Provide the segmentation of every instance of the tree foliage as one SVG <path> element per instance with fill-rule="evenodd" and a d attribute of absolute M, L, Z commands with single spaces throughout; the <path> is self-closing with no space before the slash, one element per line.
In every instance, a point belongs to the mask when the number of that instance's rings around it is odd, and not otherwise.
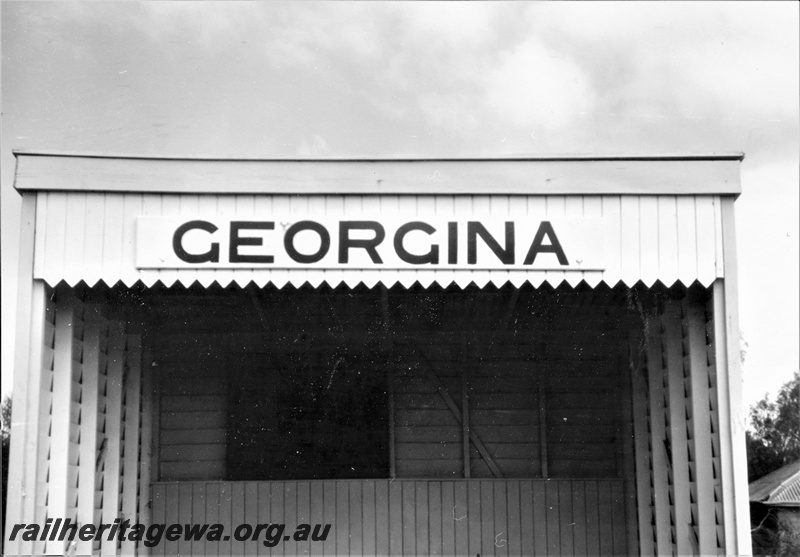
<path fill-rule="evenodd" d="M 775 402 L 770 401 L 768 395 L 750 409 L 750 429 L 747 433 L 748 481 L 751 482 L 789 463 L 800 459 L 800 371 L 796 371 L 792 379 L 782 386 Z"/>
<path fill-rule="evenodd" d="M 6 396 L 0 404 L 0 432 L 2 439 L 2 516 L 5 517 L 7 493 L 7 484 L 9 460 L 11 419 L 11 408 L 12 404 L 10 396 Z"/>

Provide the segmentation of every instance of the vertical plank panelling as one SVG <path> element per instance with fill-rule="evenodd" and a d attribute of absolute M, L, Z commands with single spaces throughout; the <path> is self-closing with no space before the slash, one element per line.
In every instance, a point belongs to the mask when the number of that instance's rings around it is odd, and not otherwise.
<path fill-rule="evenodd" d="M 152 553 L 182 554 L 283 555 L 324 554 L 324 545 L 329 545 L 330 554 L 388 554 L 390 545 L 400 552 L 413 555 L 469 555 L 468 544 L 479 544 L 481 554 L 502 555 L 630 554 L 625 533 L 624 480 L 552 480 L 483 480 L 465 481 L 401 480 L 393 481 L 363 480 L 209 483 L 203 481 L 154 484 L 154 520 L 164 523 L 222 524 L 231 537 L 238 524 L 286 524 L 285 535 L 291 535 L 298 524 L 333 525 L 327 541 L 310 543 L 320 545 L 319 551 L 309 550 L 309 543 L 283 539 L 271 549 L 263 545 L 266 531 L 261 531 L 258 540 L 213 542 L 180 540 L 156 547 Z M 390 526 L 380 515 L 386 515 L 393 495 L 399 524 L 393 542 Z M 477 525 L 477 535 L 465 528 L 469 523 Z M 371 513 L 376 519 L 374 523 L 366 520 Z M 373 512 L 382 506 L 384 513 Z M 347 527 L 340 527 L 342 517 Z M 453 528 L 461 522 L 465 527 Z"/>
<path fill-rule="evenodd" d="M 548 536 L 548 525 L 547 521 L 548 507 L 548 503 L 546 499 L 546 485 L 550 482 L 533 481 L 531 488 L 532 509 L 533 513 L 533 542 L 535 555 L 548 555 L 550 550 Z"/>
<path fill-rule="evenodd" d="M 490 197 L 485 195 L 471 195 L 470 218 L 473 219 L 478 215 L 486 214 L 490 212 Z M 479 288 L 483 288 L 490 280 L 492 276 L 488 271 L 478 269 L 470 270 L 470 280 L 474 282 Z M 461 283 L 463 289 L 468 283 L 465 274 L 460 274 Z"/>
<path fill-rule="evenodd" d="M 272 504 L 271 498 L 272 488 L 271 484 L 267 482 L 248 482 L 249 491 L 246 495 L 248 501 L 255 504 L 255 515 L 259 524 L 268 524 L 272 522 L 271 518 Z M 272 555 L 271 548 L 266 547 L 259 543 L 257 554 L 262 555 Z"/>
<path fill-rule="evenodd" d="M 428 482 L 429 520 L 429 545 L 427 551 L 429 555 L 442 555 L 442 507 L 441 500 L 442 494 L 441 489 L 443 485 L 439 482 Z"/>
<path fill-rule="evenodd" d="M 165 484 L 165 524 L 180 522 L 181 512 L 181 501 L 180 484 L 175 483 Z M 165 536 L 164 540 L 160 546 L 163 546 L 163 555 L 179 555 L 179 542 L 171 540 Z"/>
<path fill-rule="evenodd" d="M 546 196 L 546 208 L 548 218 L 556 219 L 565 218 L 568 198 L 564 196 Z M 546 271 L 546 276 L 549 283 L 554 286 L 559 284 L 566 279 L 566 273 L 563 271 Z"/>
<path fill-rule="evenodd" d="M 349 494 L 348 483 L 344 481 L 338 481 L 334 483 L 335 487 L 335 518 L 331 522 L 336 544 L 335 546 L 337 555 L 345 555 L 349 554 L 349 539 L 350 527 L 349 504 Z"/>
<path fill-rule="evenodd" d="M 388 484 L 388 506 L 389 508 L 387 526 L 389 543 L 389 555 L 403 555 L 403 495 L 402 482 L 398 481 L 390 481 Z"/>
<path fill-rule="evenodd" d="M 581 481 L 571 481 L 572 497 L 572 520 L 571 524 L 573 544 L 572 554 L 576 555 L 587 555 L 586 516 L 586 493 L 585 482 Z"/>
<path fill-rule="evenodd" d="M 136 524 L 138 517 L 138 503 L 140 439 L 141 373 L 141 335 L 127 335 L 127 351 L 124 387 L 126 391 L 125 426 L 125 440 L 124 455 L 125 455 L 122 498 L 122 518 Z M 132 554 L 136 547 L 137 543 L 126 539 L 122 544 L 122 554 Z"/>
<path fill-rule="evenodd" d="M 597 494 L 599 521 L 599 549 L 598 554 L 603 555 L 609 555 L 613 554 L 613 528 L 612 515 L 610 511 L 612 502 L 611 483 L 605 480 L 597 481 Z"/>
<path fill-rule="evenodd" d="M 95 504 L 98 416 L 99 380 L 101 345 L 101 337 L 105 335 L 106 322 L 102 317 L 99 304 L 94 303 L 86 307 L 85 318 L 83 373 L 81 405 L 82 417 L 81 424 L 78 507 L 77 519 L 80 524 L 91 524 L 95 522 Z M 91 554 L 93 544 L 92 540 L 77 540 L 76 554 Z"/>
<path fill-rule="evenodd" d="M 615 555 L 630 555 L 636 553 L 636 547 L 629 545 L 627 534 L 629 530 L 635 531 L 635 524 L 631 529 L 626 516 L 626 507 L 627 495 L 624 482 L 609 482 L 611 485 L 611 506 L 606 511 L 610 515 L 612 522 L 611 528 L 613 547 L 613 551 Z"/>
<path fill-rule="evenodd" d="M 46 192 L 36 194 L 24 194 L 23 199 L 20 247 L 21 266 L 19 277 L 19 287 L 24 289 L 23 280 L 26 284 L 30 279 L 45 279 L 44 275 L 47 265 L 46 253 L 48 242 L 47 229 L 49 225 L 49 217 L 48 210 L 49 196 Z M 25 261 L 25 254 L 29 254 L 30 262 Z M 29 269 L 32 263 L 32 277 Z M 33 251 L 29 251 L 32 243 Z"/>
<path fill-rule="evenodd" d="M 590 555 L 599 554 L 600 540 L 600 516 L 602 511 L 598 506 L 598 492 L 597 481 L 584 481 L 581 492 L 583 497 L 585 517 L 585 543 L 586 553 Z"/>
<path fill-rule="evenodd" d="M 231 195 L 222 195 L 217 197 L 217 215 L 228 218 L 235 216 L 236 212 L 236 204 L 235 197 Z M 231 269 L 219 269 L 214 272 L 216 282 L 217 281 L 220 285 L 229 285 L 234 277 L 234 271 Z M 285 207 L 288 208 L 284 198 L 282 198 Z M 277 199 L 281 199 L 280 195 Z"/>
<path fill-rule="evenodd" d="M 725 522 L 726 505 L 722 485 L 722 472 L 721 437 L 722 425 L 720 421 L 720 411 L 719 396 L 720 384 L 718 374 L 717 349 L 717 342 L 716 338 L 718 326 L 715 318 L 718 301 L 715 291 L 716 286 L 709 289 L 710 296 L 706 303 L 706 321 L 705 325 L 708 343 L 706 347 L 706 351 L 709 364 L 708 370 L 709 378 L 709 403 L 712 409 L 710 414 L 712 452 L 713 456 L 712 465 L 714 489 L 714 502 L 718 552 L 724 554 L 726 545 Z"/>
<path fill-rule="evenodd" d="M 178 508 L 178 519 L 174 523 L 183 524 L 192 524 L 193 520 L 193 510 L 192 497 L 194 484 L 186 482 L 177 485 Z M 177 545 L 177 550 L 179 555 L 192 555 L 193 542 L 180 536 Z M 238 506 L 243 504 L 243 496 L 236 499 Z M 239 552 L 238 555 L 243 555 L 243 552 Z"/>
<path fill-rule="evenodd" d="M 689 525 L 691 521 L 689 493 L 690 491 L 687 443 L 685 383 L 683 359 L 683 350 L 681 317 L 681 308 L 678 302 L 667 304 L 663 318 L 664 326 L 669 408 L 671 467 L 673 482 L 673 498 L 676 553 L 683 555 L 691 552 Z"/>
<path fill-rule="evenodd" d="M 105 466 L 108 450 L 106 433 L 107 429 L 108 385 L 108 361 L 109 339 L 109 326 L 106 320 L 103 329 L 103 335 L 101 339 L 101 348 L 98 375 L 98 413 L 97 418 L 95 476 L 94 482 L 96 486 L 94 506 L 94 523 L 98 524 L 102 522 L 105 499 L 104 494 L 104 484 Z M 102 549 L 100 540 L 93 540 L 93 551 L 98 552 Z"/>
<path fill-rule="evenodd" d="M 143 194 L 142 211 L 142 216 L 162 216 L 162 202 L 163 196 L 160 194 Z M 140 270 L 140 276 L 144 284 L 149 287 L 153 286 L 157 282 L 159 275 L 159 270 Z"/>
<path fill-rule="evenodd" d="M 427 554 L 429 545 L 429 510 L 427 482 L 422 481 L 414 482 L 415 497 L 415 514 L 414 518 L 415 528 L 416 547 L 415 554 Z"/>
<path fill-rule="evenodd" d="M 617 474 L 623 478 L 624 492 L 620 503 L 623 509 L 623 517 L 622 532 L 627 538 L 625 544 L 628 552 L 638 552 L 638 517 L 636 505 L 636 470 L 634 445 L 633 417 L 631 383 L 629 375 L 631 370 L 629 357 L 620 356 L 619 370 L 628 373 L 620 373 L 618 381 L 618 399 L 620 403 L 621 412 L 619 416 L 620 423 L 617 430 L 621 435 L 622 465 Z M 620 347 L 620 354 L 625 355 L 629 349 L 626 341 Z"/>
<path fill-rule="evenodd" d="M 284 482 L 270 482 L 270 523 L 281 524 L 285 523 L 285 513 Z M 283 555 L 283 539 L 282 541 L 274 547 L 270 549 L 270 555 Z M 258 492 L 253 488 L 251 497 L 256 497 Z M 255 482 L 248 482 L 249 485 Z"/>
<path fill-rule="evenodd" d="M 494 535 L 493 542 L 495 547 L 494 551 L 496 555 L 508 555 L 509 549 L 508 516 L 508 497 L 507 486 L 511 483 L 517 484 L 514 482 L 504 482 L 494 482 L 494 498 L 493 502 L 494 520 Z"/>
<path fill-rule="evenodd" d="M 143 203 L 142 195 L 130 193 L 124 196 L 123 212 L 120 224 L 122 228 L 122 235 L 120 248 L 121 264 L 121 273 L 119 277 L 126 286 L 133 286 L 139 279 L 139 274 L 138 270 L 135 266 L 135 227 L 136 217 L 142 213 Z"/>
<path fill-rule="evenodd" d="M 297 524 L 311 524 L 310 503 L 310 482 L 306 481 L 297 482 Z M 297 542 L 296 555 L 309 555 L 310 547 L 310 541 Z M 258 503 L 261 504 L 261 499 Z"/>
<path fill-rule="evenodd" d="M 696 222 L 696 243 L 697 277 L 701 284 L 708 286 L 712 284 L 716 274 L 716 235 L 714 199 L 709 196 L 699 196 L 695 198 Z"/>
<path fill-rule="evenodd" d="M 454 541 L 455 553 L 459 555 L 463 555 L 469 552 L 469 533 L 470 529 L 469 510 L 469 501 L 468 482 L 454 482 L 453 487 L 453 497 L 454 503 L 452 516 L 455 522 L 454 527 Z"/>
<path fill-rule="evenodd" d="M 639 198 L 632 196 L 622 196 L 620 208 L 620 228 L 621 232 L 620 247 L 621 260 L 620 279 L 628 286 L 633 286 L 641 275 L 640 263 L 641 259 L 639 229 L 640 225 L 639 204 Z"/>
<path fill-rule="evenodd" d="M 583 196 L 583 216 L 587 218 L 599 219 L 602 218 L 602 198 L 599 196 Z M 594 288 L 599 284 L 603 276 L 602 272 L 586 272 L 584 275 L 584 279 L 590 287 Z M 608 222 L 604 222 L 604 233 L 607 234 Z"/>
<path fill-rule="evenodd" d="M 66 209 L 67 193 L 46 193 L 41 195 L 46 199 L 46 204 L 42 206 L 42 211 L 46 214 L 47 222 L 46 226 L 37 226 L 37 234 L 41 234 L 44 238 L 43 252 L 41 250 L 41 265 L 36 265 L 42 274 L 37 276 L 45 279 L 48 284 L 55 285 L 59 283 L 65 267 L 66 251 L 65 239 L 68 216 Z"/>
<path fill-rule="evenodd" d="M 560 554 L 565 555 L 570 555 L 574 553 L 574 544 L 573 540 L 574 524 L 572 513 L 572 497 L 571 482 L 558 482 L 558 497 L 559 519 L 560 539 L 561 545 Z"/>
<path fill-rule="evenodd" d="M 481 484 L 479 481 L 467 482 L 467 503 L 468 525 L 468 550 L 470 554 L 477 554 L 482 552 L 481 541 Z"/>
<path fill-rule="evenodd" d="M 723 245 L 722 222 L 722 198 L 715 196 L 711 198 L 714 209 L 715 246 L 715 278 L 723 278 L 725 275 L 725 261 Z"/>
<path fill-rule="evenodd" d="M 510 197 L 508 203 L 508 210 L 507 214 L 509 218 L 518 221 L 523 221 L 527 219 L 527 204 L 521 199 L 514 197 Z M 509 279 L 516 288 L 521 288 L 526 281 L 526 273 L 517 273 L 513 271 L 509 273 Z"/>
<path fill-rule="evenodd" d="M 459 213 L 459 218 L 473 214 L 475 202 L 481 208 L 491 206 L 493 216 L 519 218 L 522 212 L 541 206 L 541 217 L 602 216 L 607 237 L 606 269 L 601 275 L 611 285 L 622 279 L 631 284 L 640 279 L 650 285 L 656 277 L 652 271 L 658 267 L 657 278 L 669 286 L 681 272 L 689 284 L 699 278 L 706 285 L 720 269 L 713 265 L 713 255 L 718 252 L 717 234 L 705 234 L 717 230 L 718 217 L 713 199 L 708 196 L 697 196 L 696 227 L 694 218 L 683 225 L 688 209 L 677 211 L 682 214 L 680 226 L 670 205 L 676 203 L 676 196 L 545 196 L 528 198 L 527 203 L 515 203 L 507 196 L 383 196 L 378 198 L 353 195 L 293 198 L 283 195 L 264 196 L 120 194 L 45 194 L 51 209 L 46 217 L 47 240 L 41 243 L 45 249 L 41 263 L 36 263 L 37 275 L 55 284 L 64 277 L 72 284 L 82 278 L 91 284 L 102 277 L 109 285 L 121 279 L 127 285 L 140 279 L 150 286 L 159 278 L 169 286 L 179 279 L 185 286 L 197 279 L 206 287 L 216 280 L 224 286 L 235 280 L 240 286 L 254 279 L 260 285 L 271 279 L 279 287 L 289 281 L 299 284 L 306 280 L 317 286 L 324 280 L 333 281 L 335 287 L 342 279 L 352 286 L 362 281 L 370 287 L 382 278 L 391 284 L 398 279 L 407 287 L 419 278 L 425 286 L 434 280 L 445 286 L 455 279 L 463 287 L 473 280 L 480 286 L 490 282 L 501 286 L 511 277 L 518 286 L 527 276 L 516 271 L 430 270 L 377 271 L 307 270 L 301 274 L 280 270 L 137 270 L 133 263 L 133 238 L 136 216 L 143 214 L 202 214 L 208 216 L 254 215 L 263 204 L 296 217 L 317 212 L 311 202 L 318 198 L 326 205 L 330 216 L 342 216 L 347 210 L 356 215 L 401 213 L 421 218 Z M 536 286 L 546 278 L 553 286 L 565 279 L 575 286 L 582 278 L 595 285 L 602 273 L 551 271 L 532 271 L 527 278 Z M 84 205 L 80 210 L 85 217 L 75 229 L 64 215 L 80 202 Z M 65 233 L 81 235 L 70 251 L 64 249 Z M 85 223 L 106 221 L 101 233 Z M 458 199 L 464 199 L 468 212 L 458 212 Z M 689 202 L 694 215 L 694 197 L 682 196 L 681 202 Z M 88 249 L 92 242 L 99 249 Z M 712 259 L 707 259 L 705 253 L 712 253 Z M 623 251 L 634 246 L 635 252 Z M 655 242 L 656 249 L 646 248 Z M 677 246 L 679 233 L 681 246 Z"/>
<path fill-rule="evenodd" d="M 650 410 L 650 449 L 652 472 L 652 493 L 655 517 L 656 555 L 664 555 L 671 552 L 670 497 L 668 479 L 668 470 L 670 465 L 666 451 L 666 414 L 664 384 L 664 374 L 662 350 L 661 325 L 659 319 L 654 319 L 649 323 L 650 336 L 646 339 L 647 345 L 648 379 Z"/>
<path fill-rule="evenodd" d="M 391 550 L 390 543 L 391 539 L 390 530 L 394 531 L 395 526 L 390 522 L 392 518 L 390 507 L 389 488 L 390 481 L 386 480 L 378 480 L 374 482 L 375 488 L 375 543 L 376 553 L 380 555 L 389 555 Z"/>
<path fill-rule="evenodd" d="M 207 499 L 207 484 L 199 482 L 192 484 L 191 500 L 186 503 L 191 504 L 191 521 L 192 525 L 215 524 L 209 520 L 208 511 L 212 508 Z M 192 541 L 191 546 L 192 555 L 206 555 L 211 553 L 206 545 L 205 538 Z M 125 554 L 124 545 L 123 546 L 123 555 Z"/>
<path fill-rule="evenodd" d="M 119 194 L 104 194 L 105 203 L 104 208 L 105 219 L 104 223 L 102 252 L 101 257 L 102 264 L 101 275 L 106 284 L 115 284 L 120 278 L 119 270 L 123 263 L 122 258 L 123 226 L 124 196 Z"/>
<path fill-rule="evenodd" d="M 242 503 L 244 521 L 255 528 L 257 524 L 267 524 L 268 522 L 262 522 L 260 514 L 260 504 L 261 494 L 259 491 L 260 485 L 255 482 L 244 482 L 244 497 Z M 244 543 L 244 555 L 250 556 L 263 554 L 263 549 L 267 549 L 262 545 L 264 535 L 263 531 L 259 536 L 258 541 L 248 541 Z M 197 545 L 196 542 L 193 546 L 193 553 Z"/>
<path fill-rule="evenodd" d="M 546 220 L 548 216 L 547 211 L 547 204 L 545 196 L 529 196 L 525 201 L 527 218 L 532 221 L 539 220 Z M 526 273 L 527 281 L 536 288 L 546 279 L 546 275 L 545 271 L 531 271 Z"/>
<path fill-rule="evenodd" d="M 64 269 L 62 278 L 70 285 L 74 285 L 85 277 L 85 270 L 84 250 L 78 249 L 86 243 L 85 231 L 86 193 L 72 192 L 67 196 L 64 208 L 66 217 L 64 236 L 64 252 L 62 256 L 64 260 Z"/>
<path fill-rule="evenodd" d="M 637 335 L 630 338 L 632 404 L 634 435 L 634 445 L 636 473 L 636 486 L 637 490 L 636 507 L 638 512 L 639 542 L 640 554 L 644 556 L 650 556 L 655 554 L 654 540 L 655 536 L 654 526 L 655 522 L 653 495 L 652 458 L 649 445 L 650 435 L 650 420 L 647 401 L 648 394 L 647 371 L 645 349 L 645 340 Z"/>
<path fill-rule="evenodd" d="M 209 525 L 220 524 L 220 484 L 215 482 L 205 484 L 205 495 L 206 507 L 205 514 L 207 522 Z M 205 549 L 208 555 L 220 555 L 219 541 L 207 541 L 205 544 Z"/>
<path fill-rule="evenodd" d="M 603 278 L 607 285 L 615 285 L 622 277 L 621 270 L 622 266 L 621 253 L 620 249 L 622 240 L 621 217 L 621 200 L 620 196 L 603 196 L 602 201 L 602 213 L 606 226 L 606 244 L 608 247 L 606 258 L 606 269 L 603 274 Z"/>
<path fill-rule="evenodd" d="M 695 533 L 699 540 L 700 555 L 716 553 L 716 526 L 714 514 L 714 487 L 712 465 L 710 414 L 708 386 L 708 364 L 706 354 L 706 339 L 704 309 L 697 301 L 686 298 L 683 302 L 688 341 L 691 389 L 692 421 L 692 444 L 694 449 L 695 485 L 697 510 Z"/>
<path fill-rule="evenodd" d="M 547 482 L 545 485 L 545 501 L 546 507 L 545 512 L 546 518 L 547 540 L 547 553 L 550 555 L 558 555 L 561 551 L 561 538 L 559 508 L 559 487 L 557 482 Z"/>
<path fill-rule="evenodd" d="M 233 514 L 234 496 L 231 483 L 222 481 L 219 485 L 219 523 L 222 524 L 226 532 L 231 532 L 234 522 Z M 233 555 L 233 543 L 232 538 L 227 540 L 223 539 L 218 543 L 219 555 Z"/>
<path fill-rule="evenodd" d="M 720 397 L 720 401 L 725 400 L 729 403 L 725 415 L 721 414 L 720 421 L 730 421 L 732 427 L 726 432 L 730 437 L 721 438 L 721 452 L 725 457 L 727 464 L 723 473 L 723 496 L 733 500 L 735 511 L 726 522 L 726 550 L 733 554 L 750 554 L 752 550 L 751 546 L 745 441 L 745 416 L 741 402 L 742 398 L 741 365 L 739 349 L 738 286 L 734 201 L 733 196 L 721 199 L 721 220 L 724 256 L 724 279 L 721 290 L 722 305 L 721 312 L 716 318 L 724 323 L 724 338 L 724 342 L 718 342 L 718 357 L 725 353 L 726 366 L 719 365 L 720 375 L 726 375 L 727 397 Z M 735 532 L 735 538 L 731 539 L 727 534 L 728 527 Z"/>
<path fill-rule="evenodd" d="M 525 480 L 520 483 L 520 555 L 534 555 L 534 519 L 533 506 L 532 481 Z"/>
<path fill-rule="evenodd" d="M 126 345 L 126 337 L 124 333 L 124 326 L 121 322 L 113 321 L 109 327 L 109 347 L 107 384 L 106 439 L 105 464 L 103 478 L 104 493 L 103 498 L 103 522 L 112 523 L 119 513 L 120 461 L 121 447 L 122 399 L 123 379 Z M 116 543 L 108 541 L 104 538 L 101 542 L 101 550 L 103 555 L 116 555 Z"/>
<path fill-rule="evenodd" d="M 670 286 L 679 275 L 686 285 L 698 280 L 707 285 L 721 273 L 717 198 L 706 196 L 531 196 L 521 202 L 503 195 L 485 196 L 314 196 L 292 197 L 284 195 L 194 195 L 115 193 L 50 193 L 40 196 L 50 207 L 41 213 L 41 250 L 35 264 L 35 276 L 54 284 L 64 278 L 71 285 L 82 279 L 91 285 L 101 278 L 110 285 L 120 280 L 127 286 L 141 279 L 150 286 L 160 278 L 168 287 L 178 280 L 186 286 L 197 280 L 206 287 L 215 280 L 225 287 L 234 280 L 242 286 L 254 279 L 260 286 L 271 280 L 279 287 L 290 281 L 298 286 L 307 280 L 316 287 L 324 280 L 336 285 L 343 280 L 353 287 L 360 281 L 371 287 L 380 279 L 392 284 L 398 279 L 407 287 L 420 279 L 424 287 L 433 281 L 445 286 L 454 280 L 463 287 L 473 280 L 480 286 L 490 283 L 501 285 L 511 278 L 517 286 L 527 279 L 536 286 L 546 279 L 555 286 L 565 279 L 574 286 L 583 278 L 594 286 L 601 276 L 612 286 L 621 279 L 630 285 L 641 279 L 648 285 L 657 279 Z M 319 202 L 323 203 L 329 217 L 409 214 L 409 219 L 433 217 L 468 219 L 478 210 L 498 218 L 520 219 L 525 211 L 533 218 L 550 218 L 603 216 L 606 237 L 605 272 L 599 273 L 552 271 L 533 271 L 527 274 L 503 270 L 379 270 L 369 271 L 308 269 L 300 273 L 283 269 L 261 270 L 228 269 L 136 270 L 134 262 L 135 217 L 146 214 L 252 217 L 263 207 L 296 217 L 320 214 Z M 84 219 L 68 219 L 78 211 Z M 67 237 L 75 239 L 74 245 L 65 244 Z M 103 223 L 100 231 L 95 223 Z"/>
<path fill-rule="evenodd" d="M 507 502 L 507 519 L 508 533 L 507 538 L 508 554 L 514 556 L 521 556 L 521 532 L 520 509 L 520 481 L 514 481 L 508 483 Z"/>
<path fill-rule="evenodd" d="M 142 372 L 142 403 L 140 437 L 139 478 L 138 486 L 139 496 L 138 512 L 140 523 L 151 524 L 151 507 L 150 494 L 153 432 L 154 426 L 154 408 L 153 399 L 154 395 L 153 382 L 153 369 L 151 351 L 144 352 L 141 368 Z M 139 544 L 139 555 L 148 555 L 148 548 L 142 544 Z"/>
<path fill-rule="evenodd" d="M 482 549 L 481 554 L 487 554 L 495 552 L 495 540 L 496 530 L 494 524 L 494 482 L 490 481 L 480 481 L 480 513 L 479 517 L 480 525 L 480 532 Z"/>
<path fill-rule="evenodd" d="M 336 554 L 337 535 L 336 512 L 337 507 L 336 502 L 337 496 L 336 481 L 322 481 L 323 496 L 322 517 L 322 523 L 332 525 L 331 532 L 327 539 L 323 541 L 322 548 L 325 555 L 332 555 Z"/>
<path fill-rule="evenodd" d="M 80 400 L 80 393 L 81 344 L 75 342 L 79 339 L 82 344 L 82 303 L 70 290 L 62 289 L 57 292 L 56 307 L 53 376 L 52 423 L 51 428 L 49 481 L 47 506 L 48 518 L 77 520 L 75 490 L 77 486 L 73 481 L 73 475 L 77 480 L 79 455 L 79 446 L 74 441 L 73 432 L 78 432 L 81 426 L 75 410 L 79 410 L 76 400 Z M 46 554 L 62 554 L 65 550 L 65 542 L 51 541 L 46 543 Z"/>
<path fill-rule="evenodd" d="M 43 282 L 34 280 L 34 251 L 37 241 L 35 230 L 37 207 L 37 195 L 25 192 L 21 203 L 19 257 L 17 285 L 13 390 L 16 400 L 12 410 L 6 515 L 6 531 L 10 533 L 14 523 L 33 523 L 34 515 L 36 486 L 38 423 L 40 399 L 39 394 L 42 371 L 42 340 L 45 323 L 45 286 Z M 32 552 L 30 545 L 18 538 L 2 546 L 10 553 Z"/>
<path fill-rule="evenodd" d="M 38 345 L 41 350 L 41 368 L 38 395 L 40 402 L 34 423 L 38 426 L 35 433 L 27 439 L 31 446 L 30 449 L 33 454 L 30 463 L 34 471 L 36 483 L 30 487 L 35 496 L 26 502 L 33 505 L 31 509 L 33 516 L 31 521 L 41 524 L 46 520 L 49 483 L 51 427 L 52 422 L 53 370 L 55 354 L 55 305 L 51 289 L 46 289 L 47 297 L 44 305 L 45 310 L 42 345 Z M 38 541 L 33 544 L 33 553 L 39 554 L 44 552 L 44 542 Z M 31 352 L 32 358 L 35 353 L 35 346 L 31 346 Z"/>
<path fill-rule="evenodd" d="M 401 481 L 402 513 L 401 523 L 402 531 L 402 555 L 413 555 L 416 551 L 416 521 L 415 486 L 413 481 Z"/>
<path fill-rule="evenodd" d="M 659 279 L 664 285 L 671 286 L 678 278 L 678 243 L 677 198 L 673 196 L 658 196 L 658 204 L 659 248 L 658 252 L 659 264 Z"/>
<path fill-rule="evenodd" d="M 257 220 L 257 214 L 255 210 L 255 195 L 250 195 L 238 194 L 236 195 L 231 195 L 234 205 L 235 214 L 237 219 L 246 220 Z M 281 209 L 281 214 L 295 218 L 296 214 L 293 210 L 293 199 L 288 196 L 282 196 L 284 200 Z M 280 223 L 276 223 L 276 227 L 281 227 Z M 246 281 L 244 284 L 239 283 L 243 287 L 246 283 Z"/>
<path fill-rule="evenodd" d="M 639 231 L 640 261 L 641 268 L 640 277 L 646 286 L 651 287 L 659 277 L 659 257 L 660 249 L 659 242 L 658 197 L 644 196 L 638 199 L 639 205 Z M 630 255 L 623 252 L 624 256 Z"/>
<path fill-rule="evenodd" d="M 287 530 L 290 532 L 296 529 L 297 525 L 301 523 L 298 519 L 297 514 L 297 482 L 286 482 L 284 485 L 284 513 L 283 518 L 284 522 L 287 526 Z M 282 546 L 285 555 L 297 555 L 297 544 L 292 536 L 291 539 L 284 542 Z"/>
<path fill-rule="evenodd" d="M 361 551 L 363 555 L 372 555 L 377 552 L 376 537 L 376 521 L 378 512 L 376 503 L 375 488 L 375 480 L 366 480 L 361 487 Z"/>
<path fill-rule="evenodd" d="M 165 524 L 167 519 L 167 507 L 166 503 L 167 499 L 167 484 L 153 484 L 151 491 L 152 505 L 152 524 Z M 153 546 L 150 550 L 150 554 L 156 556 L 165 554 L 165 545 L 163 541 Z"/>
<path fill-rule="evenodd" d="M 510 219 L 512 213 L 511 210 L 512 205 L 510 196 L 505 195 L 496 195 L 488 197 L 489 213 L 492 217 L 501 221 L 506 219 Z M 491 273 L 491 283 L 500 288 L 509 281 L 510 273 L 503 270 Z"/>
<path fill-rule="evenodd" d="M 230 530 L 233 531 L 237 526 L 246 522 L 244 511 L 245 501 L 245 483 L 239 482 L 234 482 L 230 484 L 230 502 L 231 506 L 230 523 Z M 245 554 L 245 542 L 237 540 L 232 535 L 231 540 L 231 554 L 241 556 Z M 182 554 L 188 554 L 188 548 L 180 553 Z"/>
<path fill-rule="evenodd" d="M 678 278 L 687 287 L 691 285 L 697 277 L 697 248 L 695 202 L 692 197 L 678 197 L 677 202 L 677 220 L 678 242 L 677 250 L 678 256 Z"/>
<path fill-rule="evenodd" d="M 471 196 L 455 196 L 453 200 L 453 205 L 454 219 L 462 221 L 471 218 L 473 201 Z M 468 277 L 464 277 L 461 273 L 453 273 L 453 279 L 457 285 L 464 288 L 469 281 L 472 271 L 466 271 Z M 464 241 L 460 241 L 458 247 L 458 261 L 462 261 L 466 260 L 467 254 L 467 246 Z"/>

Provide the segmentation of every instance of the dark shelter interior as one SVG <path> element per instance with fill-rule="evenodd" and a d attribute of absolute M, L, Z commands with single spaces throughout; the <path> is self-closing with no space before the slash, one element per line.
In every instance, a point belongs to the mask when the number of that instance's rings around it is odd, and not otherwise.
<path fill-rule="evenodd" d="M 642 330 L 645 308 L 670 295 L 666 289 L 590 287 L 457 288 L 347 287 L 244 288 L 157 288 L 117 291 L 117 302 L 131 317 L 142 321 L 148 358 L 155 370 L 157 436 L 154 475 L 157 480 L 249 480 L 401 478 L 629 478 L 632 448 L 629 361 L 630 331 Z"/>

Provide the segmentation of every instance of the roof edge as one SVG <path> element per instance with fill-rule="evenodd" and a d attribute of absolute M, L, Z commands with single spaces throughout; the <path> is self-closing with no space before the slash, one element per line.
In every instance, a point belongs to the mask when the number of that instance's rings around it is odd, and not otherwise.
<path fill-rule="evenodd" d="M 743 154 L 618 156 L 566 155 L 558 157 L 345 159 L 237 159 L 125 156 L 14 151 L 16 163 L 14 187 L 19 191 L 58 191 L 132 193 L 208 194 L 436 195 L 739 195 L 741 191 L 740 164 Z"/>
<path fill-rule="evenodd" d="M 471 156 L 455 157 L 430 157 L 418 156 L 374 157 L 284 158 L 278 157 L 272 158 L 226 157 L 203 155 L 184 156 L 88 152 L 50 151 L 43 151 L 19 149 L 12 149 L 12 153 L 15 157 L 22 156 L 64 157 L 79 158 L 105 159 L 184 161 L 241 162 L 323 162 L 327 163 L 338 162 L 476 162 L 513 162 L 528 161 L 534 162 L 597 161 L 719 161 L 744 160 L 745 156 L 744 152 L 695 153 L 614 154 L 588 154 L 584 153 L 566 154 L 534 155 Z"/>

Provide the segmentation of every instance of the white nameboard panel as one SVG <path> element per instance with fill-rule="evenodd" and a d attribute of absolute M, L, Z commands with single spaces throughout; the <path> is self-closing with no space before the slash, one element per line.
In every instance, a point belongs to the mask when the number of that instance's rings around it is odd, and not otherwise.
<path fill-rule="evenodd" d="M 352 219 L 310 217 L 288 219 L 282 216 L 269 215 L 257 218 L 205 217 L 138 217 L 136 223 L 136 267 L 140 269 L 178 269 L 185 268 L 230 269 L 243 268 L 266 269 L 272 268 L 363 269 L 507 269 L 601 271 L 605 269 L 605 225 L 602 219 L 580 219 L 518 220 L 491 218 L 477 220 L 388 218 L 384 216 L 374 220 L 360 214 Z"/>

